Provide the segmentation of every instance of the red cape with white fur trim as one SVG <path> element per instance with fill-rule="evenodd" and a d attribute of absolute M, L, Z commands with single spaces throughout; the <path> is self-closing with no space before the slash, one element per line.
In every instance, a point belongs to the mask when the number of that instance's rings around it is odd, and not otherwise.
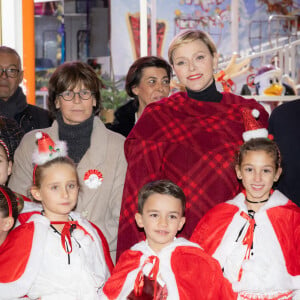
<path fill-rule="evenodd" d="M 49 220 L 39 214 L 41 212 L 35 211 L 25 213 L 21 219 L 24 223 L 29 218 L 28 222 L 22 224 L 11 231 L 4 242 L 0 247 L 0 299 L 14 299 L 18 297 L 21 297 L 27 294 L 37 275 L 40 270 L 40 266 L 44 255 L 44 248 L 48 234 Z M 84 226 L 93 236 L 95 240 L 97 239 L 103 250 L 104 260 L 110 274 L 113 268 L 113 264 L 110 256 L 107 242 L 104 236 L 97 226 L 91 223 L 86 221 Z M 77 214 L 73 213 L 72 217 L 76 219 Z M 92 233 L 93 229 L 97 231 Z"/>
<path fill-rule="evenodd" d="M 221 270 L 219 264 L 196 245 L 182 238 L 178 238 L 170 245 L 165 248 L 157 255 L 159 258 L 159 277 L 165 282 L 168 292 L 168 299 L 174 300 L 178 299 L 183 300 L 200 299 L 207 300 L 223 299 L 225 300 L 236 299 L 237 295 L 233 293 L 230 283 L 224 278 Z M 145 241 L 137 244 L 122 254 L 111 276 L 105 285 L 103 291 L 106 297 L 102 299 L 125 299 L 129 293 L 133 290 L 136 276 L 146 258 L 154 254 Z"/>
<path fill-rule="evenodd" d="M 231 280 L 235 291 L 254 290 L 262 293 L 276 290 L 281 291 L 293 290 L 295 293 L 299 293 L 300 289 L 300 208 L 278 191 L 274 191 L 269 200 L 255 215 L 256 226 L 254 231 L 253 248 L 253 253 L 248 261 L 243 263 L 244 269 L 241 281 Z M 240 193 L 232 200 L 218 205 L 207 213 L 201 220 L 197 226 L 190 240 L 197 243 L 207 252 L 217 259 L 224 270 L 224 274 L 232 274 L 228 262 L 231 258 L 238 245 L 236 241 L 240 231 L 246 232 L 247 228 L 246 220 L 239 215 L 241 211 L 247 212 L 244 193 Z"/>

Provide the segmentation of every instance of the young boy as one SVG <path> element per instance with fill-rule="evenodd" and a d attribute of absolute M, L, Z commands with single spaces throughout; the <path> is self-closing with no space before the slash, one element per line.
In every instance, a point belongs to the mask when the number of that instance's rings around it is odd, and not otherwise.
<path fill-rule="evenodd" d="M 121 255 L 112 275 L 104 286 L 102 299 L 179 299 L 183 300 L 198 299 L 236 299 L 236 295 L 232 291 L 230 283 L 224 278 L 219 264 L 212 258 L 203 252 L 199 246 L 183 238 L 175 238 L 177 232 L 181 230 L 185 222 L 184 212 L 185 208 L 185 195 L 179 187 L 169 180 L 159 180 L 146 184 L 140 191 L 138 197 L 138 212 L 135 216 L 136 222 L 139 227 L 144 229 L 146 236 L 146 240 L 138 243 Z"/>

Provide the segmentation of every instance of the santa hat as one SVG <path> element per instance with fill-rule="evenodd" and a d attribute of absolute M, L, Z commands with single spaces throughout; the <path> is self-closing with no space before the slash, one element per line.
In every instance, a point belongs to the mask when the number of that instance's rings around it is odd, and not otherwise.
<path fill-rule="evenodd" d="M 268 132 L 266 128 L 262 128 L 261 126 L 256 119 L 259 117 L 260 112 L 256 109 L 251 110 L 250 108 L 243 108 L 242 112 L 244 121 L 245 128 L 245 132 L 243 134 L 243 138 L 245 142 L 249 141 L 250 139 L 257 138 L 268 138 Z"/>
<path fill-rule="evenodd" d="M 36 134 L 38 148 L 34 151 L 32 158 L 34 164 L 39 165 L 43 164 L 58 157 L 62 157 L 67 156 L 67 146 L 65 142 L 63 141 L 58 141 L 54 142 L 47 133 L 39 131 Z"/>

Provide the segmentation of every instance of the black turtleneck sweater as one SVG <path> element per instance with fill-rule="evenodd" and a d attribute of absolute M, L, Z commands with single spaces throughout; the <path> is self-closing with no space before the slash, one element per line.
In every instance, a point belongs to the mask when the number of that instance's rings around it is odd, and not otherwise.
<path fill-rule="evenodd" d="M 69 125 L 64 122 L 62 117 L 61 112 L 58 112 L 56 118 L 59 125 L 59 139 L 67 142 L 68 150 L 68 155 L 75 163 L 79 163 L 82 158 L 90 146 L 91 135 L 93 127 L 94 114 L 89 118 L 83 122 L 77 125 Z"/>
<path fill-rule="evenodd" d="M 211 85 L 204 90 L 202 91 L 196 91 L 190 90 L 186 88 L 188 96 L 193 99 L 200 101 L 213 102 L 219 102 L 221 101 L 223 96 L 216 88 L 215 81 L 213 81 Z"/>

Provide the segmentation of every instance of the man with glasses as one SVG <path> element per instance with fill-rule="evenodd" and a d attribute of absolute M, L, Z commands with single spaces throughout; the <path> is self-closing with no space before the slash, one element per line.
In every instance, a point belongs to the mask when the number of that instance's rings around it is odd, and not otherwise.
<path fill-rule="evenodd" d="M 12 48 L 4 46 L 0 46 L 0 114 L 12 119 L 15 119 L 24 130 L 26 132 L 36 129 L 49 127 L 52 122 L 48 111 L 33 105 L 28 104 L 22 89 L 19 85 L 23 79 L 23 71 L 21 65 L 21 59 L 17 52 Z"/>

